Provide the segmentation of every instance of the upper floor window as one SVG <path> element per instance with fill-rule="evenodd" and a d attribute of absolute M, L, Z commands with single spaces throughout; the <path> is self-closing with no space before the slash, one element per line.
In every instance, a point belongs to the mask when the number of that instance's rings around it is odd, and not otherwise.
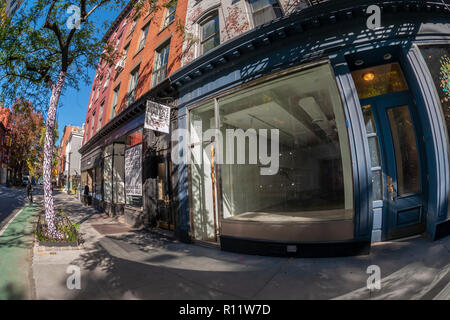
<path fill-rule="evenodd" d="M 84 140 L 89 140 L 90 127 L 89 124 L 89 119 L 87 119 L 86 124 L 86 139 Z"/>
<path fill-rule="evenodd" d="M 118 98 L 120 86 L 119 84 L 114 90 L 112 102 L 111 117 L 110 117 L 111 119 L 115 117 L 116 113 L 116 111 L 118 103 Z"/>
<path fill-rule="evenodd" d="M 102 126 L 102 121 L 104 106 L 105 102 L 104 100 L 101 104 L 99 113 L 98 118 L 98 122 L 97 131 L 99 131 Z"/>
<path fill-rule="evenodd" d="M 117 39 L 116 42 L 115 47 L 115 51 L 117 51 L 119 46 L 122 35 L 123 34 L 120 34 Z"/>
<path fill-rule="evenodd" d="M 278 1 L 276 0 L 248 0 L 252 11 L 254 23 L 255 27 L 263 24 L 282 16 L 283 14 L 282 10 Z"/>
<path fill-rule="evenodd" d="M 131 34 L 135 29 L 138 19 L 138 17 L 135 17 L 133 20 L 131 28 L 129 34 Z"/>
<path fill-rule="evenodd" d="M 220 44 L 219 20 L 219 18 L 216 12 L 213 16 L 202 22 L 200 26 L 201 30 L 201 55 L 207 52 Z"/>
<path fill-rule="evenodd" d="M 149 24 L 148 24 L 142 28 L 141 34 L 137 51 L 138 52 L 143 49 L 147 36 L 149 28 Z"/>
<path fill-rule="evenodd" d="M 121 58 L 125 61 L 126 58 L 128 53 L 129 47 L 130 44 L 128 43 L 125 47 L 123 51 L 123 58 Z"/>
<path fill-rule="evenodd" d="M 149 4 L 147 10 L 147 16 L 151 14 L 154 10 L 156 10 L 158 5 L 157 2 L 158 1 L 149 1 Z"/>
<path fill-rule="evenodd" d="M 152 79 L 152 87 L 158 84 L 163 81 L 166 77 L 168 60 L 169 55 L 170 43 L 171 42 L 167 42 L 167 43 L 156 50 L 154 68 Z"/>
<path fill-rule="evenodd" d="M 106 75 L 106 79 L 104 83 L 103 88 L 106 88 L 108 86 L 112 71 L 112 67 L 109 67 L 109 68 Z"/>
<path fill-rule="evenodd" d="M 126 59 L 127 57 L 130 44 L 129 42 L 124 48 L 123 50 L 122 57 L 117 63 L 115 68 L 117 71 L 116 75 L 122 71 L 125 65 Z"/>
<path fill-rule="evenodd" d="M 96 114 L 95 110 L 96 111 L 95 109 L 92 114 L 91 130 L 91 134 L 94 134 L 94 127 L 95 119 L 94 121 L 95 117 L 95 112 Z"/>
<path fill-rule="evenodd" d="M 127 106 L 131 105 L 135 100 L 136 90 L 137 85 L 138 81 L 139 71 L 139 66 L 135 68 L 131 73 L 128 91 L 127 102 Z"/>
<path fill-rule="evenodd" d="M 175 20 L 175 14 L 177 6 L 177 1 L 170 1 L 167 5 L 163 26 L 163 28 L 167 26 Z"/>

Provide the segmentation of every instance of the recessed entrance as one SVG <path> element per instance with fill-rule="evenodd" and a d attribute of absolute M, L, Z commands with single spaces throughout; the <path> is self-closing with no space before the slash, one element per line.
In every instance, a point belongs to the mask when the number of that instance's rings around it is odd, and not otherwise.
<path fill-rule="evenodd" d="M 425 230 L 425 220 L 427 208 L 428 180 L 428 173 L 424 149 L 424 138 L 421 121 L 399 63 L 391 63 L 351 72 L 359 96 L 364 117 L 371 158 L 373 185 L 374 213 L 379 209 L 382 213 L 382 239 L 393 239 L 421 233 Z"/>

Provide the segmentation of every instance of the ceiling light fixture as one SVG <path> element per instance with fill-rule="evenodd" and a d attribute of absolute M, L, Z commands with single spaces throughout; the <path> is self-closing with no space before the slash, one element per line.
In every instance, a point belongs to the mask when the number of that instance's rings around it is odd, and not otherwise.
<path fill-rule="evenodd" d="M 375 77 L 375 74 L 372 72 L 367 72 L 369 73 L 365 73 L 363 76 L 363 80 L 366 81 L 373 81 Z"/>

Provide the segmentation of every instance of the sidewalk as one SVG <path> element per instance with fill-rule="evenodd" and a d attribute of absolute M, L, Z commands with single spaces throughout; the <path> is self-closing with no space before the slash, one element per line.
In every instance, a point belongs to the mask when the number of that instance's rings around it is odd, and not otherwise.
<path fill-rule="evenodd" d="M 394 242 L 385 242 L 374 246 L 369 256 L 317 259 L 274 258 L 236 254 L 191 244 L 186 244 L 142 231 L 132 230 L 110 218 L 96 212 L 91 208 L 84 207 L 72 196 L 58 194 L 55 198 L 55 205 L 63 206 L 74 222 L 81 222 L 81 232 L 85 241 L 82 247 L 75 250 L 63 250 L 34 248 L 33 271 L 37 299 L 446 299 L 450 299 L 450 237 L 433 242 L 420 237 Z M 366 287 L 368 275 L 366 271 L 369 265 L 377 265 L 381 268 L 382 290 L 370 292 Z M 81 272 L 81 290 L 69 290 L 66 285 L 68 265 L 80 266 Z"/>
<path fill-rule="evenodd" d="M 40 208 L 38 204 L 26 205 L 11 222 L 2 229 L 3 233 L 0 236 L 0 300 L 11 299 L 28 299 L 32 298 L 31 289 L 32 285 L 31 276 L 31 250 L 34 238 L 33 229 L 33 221 Z"/>

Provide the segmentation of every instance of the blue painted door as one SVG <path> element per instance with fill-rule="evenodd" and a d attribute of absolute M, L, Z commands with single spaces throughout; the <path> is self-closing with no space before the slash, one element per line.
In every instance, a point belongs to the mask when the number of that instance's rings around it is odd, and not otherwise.
<path fill-rule="evenodd" d="M 372 110 L 373 116 L 377 130 L 377 134 L 381 158 L 382 181 L 381 185 L 383 206 L 382 236 L 383 240 L 404 237 L 423 232 L 425 228 L 425 222 L 427 203 L 428 178 L 423 145 L 424 140 L 419 116 L 416 111 L 414 102 L 411 98 L 409 91 L 403 91 L 361 100 L 361 105 Z"/>

